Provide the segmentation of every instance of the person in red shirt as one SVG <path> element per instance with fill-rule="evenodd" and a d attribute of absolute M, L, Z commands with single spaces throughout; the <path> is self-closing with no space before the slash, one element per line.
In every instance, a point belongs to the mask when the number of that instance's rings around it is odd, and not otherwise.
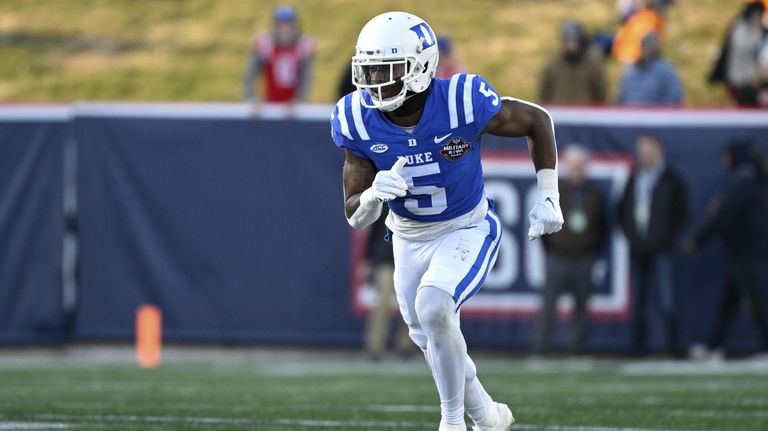
<path fill-rule="evenodd" d="M 263 73 L 264 76 L 263 94 L 262 101 L 270 103 L 288 103 L 301 102 L 306 100 L 311 80 L 312 65 L 314 50 L 313 42 L 308 38 L 302 35 L 297 12 L 292 6 L 280 6 L 275 11 L 273 17 L 273 28 L 267 33 L 255 38 L 252 44 L 250 57 L 244 79 L 244 98 L 249 101 L 256 102 L 260 100 L 254 89 L 255 83 Z"/>

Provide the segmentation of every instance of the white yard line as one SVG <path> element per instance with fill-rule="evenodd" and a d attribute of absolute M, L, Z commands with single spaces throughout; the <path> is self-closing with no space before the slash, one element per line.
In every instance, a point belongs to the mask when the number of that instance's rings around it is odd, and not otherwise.
<path fill-rule="evenodd" d="M 273 425 L 291 427 L 295 426 L 340 429 L 365 429 L 372 428 L 417 429 L 433 428 L 437 423 L 418 421 L 355 420 L 325 420 L 294 418 L 279 418 L 262 420 L 245 418 L 176 416 L 105 415 L 39 414 L 29 416 L 36 419 L 76 422 L 159 423 L 183 423 L 197 425 L 241 425 L 250 427 L 261 425 Z M 683 429 L 592 426 L 549 425 L 540 425 L 520 423 L 516 423 L 513 429 L 527 431 L 699 431 L 701 430 Z M 66 429 L 75 426 L 67 423 L 21 422 L 0 422 L 0 430 L 29 430 Z M 394 408 L 387 411 L 422 411 L 433 406 L 413 405 L 373 405 L 369 407 Z"/>
<path fill-rule="evenodd" d="M 355 429 L 368 428 L 419 429 L 436 425 L 431 422 L 397 421 L 376 421 L 342 420 L 287 419 L 266 419 L 262 420 L 242 418 L 202 417 L 180 416 L 150 416 L 128 415 L 80 415 L 58 414 L 43 414 L 41 415 L 30 415 L 31 417 L 50 420 L 61 420 L 95 422 L 140 423 L 182 423 L 198 425 L 241 425 L 246 426 L 269 425 L 314 427 L 323 428 L 350 428 Z"/>
<path fill-rule="evenodd" d="M 350 428 L 354 429 L 367 428 L 382 428 L 405 429 L 422 429 L 435 427 L 437 424 L 433 422 L 383 421 L 348 421 L 326 420 L 298 419 L 276 419 L 266 422 L 276 425 L 312 427 L 325 428 Z"/>
<path fill-rule="evenodd" d="M 768 412 L 764 411 L 750 411 L 726 410 L 718 408 L 714 408 L 713 410 L 704 410 L 682 409 L 673 410 L 664 412 L 664 414 L 671 416 L 690 417 L 704 417 L 708 418 L 713 417 L 720 418 L 724 417 L 743 418 L 768 418 Z"/>
<path fill-rule="evenodd" d="M 749 411 L 726 409 L 721 407 L 712 410 L 696 409 L 679 409 L 662 412 L 669 416 L 694 417 L 707 417 L 760 418 L 768 418 L 768 412 L 764 411 Z M 440 410 L 439 406 L 433 405 L 404 404 L 399 405 L 374 404 L 366 407 L 368 411 L 391 413 L 420 413 L 425 412 L 434 413 L 438 413 Z M 510 404 L 513 413 L 522 413 L 535 414 L 546 413 L 552 410 L 544 407 L 536 406 L 525 406 Z M 640 402 L 645 405 L 659 405 L 664 403 L 660 398 L 651 397 L 647 397 Z M 596 402 L 586 404 L 595 404 Z"/>
<path fill-rule="evenodd" d="M 388 405 L 374 404 L 367 407 L 367 411 L 386 412 L 398 413 L 405 412 L 440 412 L 440 407 L 436 405 L 411 405 L 407 404 L 403 405 Z"/>
<path fill-rule="evenodd" d="M 441 408 L 437 405 L 428 405 L 406 404 L 398 405 L 375 404 L 367 406 L 368 411 L 391 413 L 420 413 L 424 412 L 431 413 L 439 413 Z M 551 410 L 546 408 L 531 406 L 523 406 L 516 404 L 510 404 L 514 414 L 515 413 L 545 413 Z"/>
<path fill-rule="evenodd" d="M 576 426 L 554 425 L 546 425 L 548 426 L 539 425 L 514 423 L 513 430 L 538 431 L 698 431 L 700 430 L 682 429 L 670 429 L 648 428 L 626 427 L 614 427 L 592 426 Z M 710 431 L 721 431 L 719 430 L 707 430 Z"/>
<path fill-rule="evenodd" d="M 721 375 L 746 374 L 768 374 L 768 361 L 764 360 L 743 360 L 741 361 L 698 362 L 686 361 L 687 362 L 664 361 L 629 362 L 618 367 L 618 371 L 623 374 L 644 376 L 661 375 L 710 375 L 714 374 Z"/>
<path fill-rule="evenodd" d="M 293 377 L 308 376 L 334 376 L 338 375 L 351 376 L 360 375 L 364 376 L 373 375 L 401 375 L 430 376 L 425 360 L 405 362 L 393 362 L 373 363 L 365 361 L 341 361 L 325 362 L 320 365 L 316 363 L 296 362 L 290 362 L 279 364 L 260 364 L 252 369 L 255 374 L 278 377 L 289 376 Z"/>
<path fill-rule="evenodd" d="M 27 422 L 4 422 L 0 421 L 0 430 L 5 431 L 30 430 L 50 430 L 71 429 L 76 426 L 64 423 Z"/>
<path fill-rule="evenodd" d="M 133 422 L 144 423 L 185 423 L 215 425 L 254 425 L 261 424 L 264 422 L 245 418 L 198 417 L 188 416 L 152 416 L 130 415 L 111 415 L 89 414 L 84 415 L 78 414 L 41 414 L 39 415 L 30 415 L 30 417 L 51 420 L 64 420 L 84 422 L 124 422 L 129 423 Z"/>
<path fill-rule="evenodd" d="M 745 406 L 768 406 L 768 397 L 766 398 L 745 398 L 736 400 L 735 404 Z"/>

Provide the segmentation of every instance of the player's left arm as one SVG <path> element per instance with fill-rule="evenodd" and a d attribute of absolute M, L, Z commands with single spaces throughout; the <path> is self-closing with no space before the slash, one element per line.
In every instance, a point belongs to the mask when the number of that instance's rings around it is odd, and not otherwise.
<path fill-rule="evenodd" d="M 559 195 L 557 173 L 557 149 L 552 119 L 548 112 L 540 106 L 511 98 L 502 98 L 499 110 L 487 123 L 482 132 L 498 136 L 511 137 L 526 137 L 530 154 L 536 171 L 538 186 L 538 195 L 533 208 L 529 214 L 530 227 L 528 233 L 531 240 L 543 235 L 556 232 L 561 229 L 564 222 L 559 203 Z"/>

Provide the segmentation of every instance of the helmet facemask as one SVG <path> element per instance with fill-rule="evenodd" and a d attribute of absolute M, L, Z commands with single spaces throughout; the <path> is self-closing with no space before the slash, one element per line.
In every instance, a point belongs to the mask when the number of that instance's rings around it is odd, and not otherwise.
<path fill-rule="evenodd" d="M 362 55 L 355 55 L 352 60 L 352 82 L 361 91 L 365 90 L 371 95 L 371 104 L 361 97 L 361 103 L 368 108 L 376 108 L 389 113 L 400 107 L 407 98 L 410 84 L 422 69 L 417 63 L 415 58 L 410 57 L 392 58 L 373 58 Z"/>

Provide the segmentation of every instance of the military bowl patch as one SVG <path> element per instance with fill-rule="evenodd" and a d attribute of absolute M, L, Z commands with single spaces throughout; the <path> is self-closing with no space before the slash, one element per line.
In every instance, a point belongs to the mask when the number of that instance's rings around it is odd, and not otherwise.
<path fill-rule="evenodd" d="M 440 152 L 442 156 L 451 161 L 455 161 L 460 159 L 468 152 L 472 149 L 472 145 L 467 141 L 461 138 L 457 137 L 453 137 L 443 146 Z"/>

